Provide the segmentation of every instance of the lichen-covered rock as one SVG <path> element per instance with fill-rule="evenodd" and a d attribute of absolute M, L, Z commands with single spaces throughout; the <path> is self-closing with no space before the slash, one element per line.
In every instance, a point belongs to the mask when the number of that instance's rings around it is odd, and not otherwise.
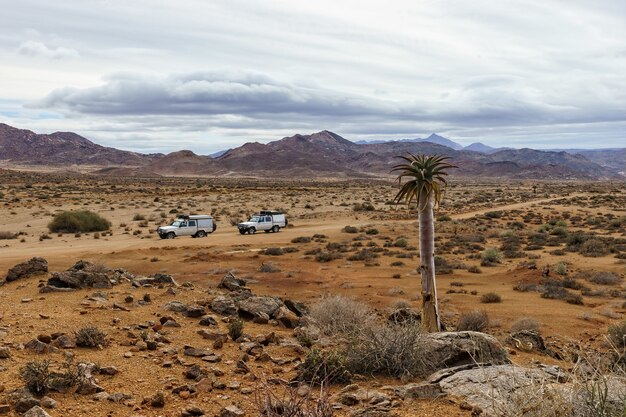
<path fill-rule="evenodd" d="M 468 364 L 482 364 L 486 363 L 494 365 L 509 364 L 510 362 L 507 351 L 496 338 L 484 333 L 469 331 L 462 332 L 450 332 L 432 333 L 426 334 L 422 337 L 420 346 L 423 351 L 424 356 L 433 367 L 432 371 Z"/>
<path fill-rule="evenodd" d="M 246 281 L 242 279 L 238 278 L 231 272 L 223 277 L 221 281 L 218 285 L 218 288 L 223 288 L 233 292 L 239 292 L 237 291 L 247 290 L 246 285 Z"/>
<path fill-rule="evenodd" d="M 253 318 L 260 313 L 263 313 L 273 318 L 277 311 L 283 304 L 280 300 L 274 297 L 266 296 L 252 296 L 239 302 L 239 312 L 242 317 Z"/>
<path fill-rule="evenodd" d="M 210 309 L 218 313 L 225 315 L 233 315 L 237 314 L 237 308 L 234 301 L 231 298 L 223 296 L 217 296 L 210 304 Z"/>

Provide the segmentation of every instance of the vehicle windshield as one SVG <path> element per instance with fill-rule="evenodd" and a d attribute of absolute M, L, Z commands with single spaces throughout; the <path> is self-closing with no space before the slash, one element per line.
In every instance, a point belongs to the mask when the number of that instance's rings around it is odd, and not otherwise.
<path fill-rule="evenodd" d="M 259 216 L 252 216 L 249 220 L 249 222 L 258 222 L 259 220 Z"/>
<path fill-rule="evenodd" d="M 173 222 L 172 221 L 171 226 L 177 227 L 181 227 L 179 226 L 183 223 L 181 222 L 183 221 L 177 220 Z"/>

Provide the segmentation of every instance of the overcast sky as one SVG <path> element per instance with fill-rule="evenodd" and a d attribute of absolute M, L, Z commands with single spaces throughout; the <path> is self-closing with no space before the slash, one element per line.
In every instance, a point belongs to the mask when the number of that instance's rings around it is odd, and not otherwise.
<path fill-rule="evenodd" d="M 42 133 L 71 130 L 103 145 L 144 152 L 168 152 L 185 148 L 204 154 L 258 140 L 264 142 L 299 133 L 331 130 L 351 140 L 427 137 L 432 131 L 465 145 L 478 141 L 489 145 L 538 148 L 575 147 L 626 147 L 626 2 L 622 0 L 430 0 L 318 0 L 314 1 L 172 0 L 0 0 L 0 122 Z"/>

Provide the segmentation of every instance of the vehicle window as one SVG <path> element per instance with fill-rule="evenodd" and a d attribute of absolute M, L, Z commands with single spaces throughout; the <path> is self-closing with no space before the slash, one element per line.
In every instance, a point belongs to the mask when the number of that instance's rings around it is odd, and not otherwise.
<path fill-rule="evenodd" d="M 271 217 L 267 216 L 266 218 L 265 216 L 265 220 L 266 222 L 270 222 L 272 221 Z"/>
<path fill-rule="evenodd" d="M 187 222 L 181 222 L 180 228 L 181 227 L 187 227 Z"/>
<path fill-rule="evenodd" d="M 193 227 L 197 226 L 196 225 L 196 221 L 194 220 L 190 220 L 188 224 L 188 226 Z"/>
<path fill-rule="evenodd" d="M 252 217 L 251 217 L 249 221 L 252 222 L 259 222 L 259 218 L 258 216 L 254 216 Z"/>
<path fill-rule="evenodd" d="M 180 221 L 175 221 L 170 225 L 176 227 L 180 227 L 181 223 Z"/>

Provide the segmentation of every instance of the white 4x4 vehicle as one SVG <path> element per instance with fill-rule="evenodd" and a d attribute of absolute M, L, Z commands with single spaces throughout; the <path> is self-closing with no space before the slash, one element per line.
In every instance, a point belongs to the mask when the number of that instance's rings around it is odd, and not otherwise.
<path fill-rule="evenodd" d="M 253 234 L 261 230 L 267 233 L 272 232 L 278 232 L 281 227 L 286 227 L 288 223 L 284 213 L 269 211 L 260 211 L 260 213 L 252 216 L 247 222 L 239 223 L 237 226 L 239 230 L 240 234 Z"/>
<path fill-rule="evenodd" d="M 216 230 L 216 224 L 211 215 L 192 215 L 188 216 L 182 215 L 177 218 L 169 226 L 162 226 L 157 229 L 157 232 L 162 239 L 171 239 L 180 236 L 204 237 Z"/>

